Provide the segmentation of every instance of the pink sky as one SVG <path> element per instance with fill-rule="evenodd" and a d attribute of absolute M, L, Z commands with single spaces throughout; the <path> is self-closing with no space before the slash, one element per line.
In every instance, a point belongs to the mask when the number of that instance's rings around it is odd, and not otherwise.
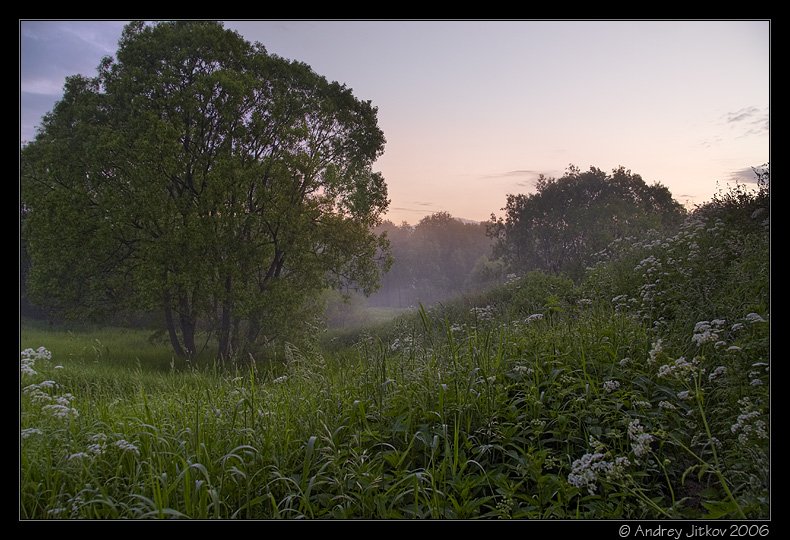
<path fill-rule="evenodd" d="M 328 78 L 346 83 L 360 99 L 370 99 L 379 109 L 379 121 L 387 139 L 385 154 L 376 164 L 386 177 L 392 202 L 388 219 L 414 223 L 425 215 L 444 209 L 456 216 L 481 221 L 504 206 L 506 194 L 528 192 L 537 174 L 561 175 L 570 162 L 584 169 L 592 165 L 608 170 L 623 164 L 650 182 L 659 181 L 668 186 L 681 203 L 701 203 L 742 171 L 769 161 L 770 23 L 766 21 L 694 22 L 358 22 L 246 21 L 225 23 L 252 41 L 261 41 L 272 53 L 306 62 Z M 113 53 L 123 22 L 21 22 L 21 138 L 29 141 L 40 118 L 59 97 L 65 75 L 73 73 L 93 74 L 101 56 Z"/>

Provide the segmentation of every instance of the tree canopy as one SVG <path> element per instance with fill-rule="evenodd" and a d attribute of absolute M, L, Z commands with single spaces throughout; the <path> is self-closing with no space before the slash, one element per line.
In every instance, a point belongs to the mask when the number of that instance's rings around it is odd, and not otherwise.
<path fill-rule="evenodd" d="M 186 357 L 196 354 L 195 334 L 200 328 L 215 334 L 222 357 L 276 337 L 285 329 L 302 321 L 299 311 L 311 293 L 326 287 L 354 286 L 370 294 L 388 260 L 386 240 L 372 232 L 389 203 L 384 179 L 371 165 L 382 154 L 385 138 L 377 123 L 377 110 L 370 102 L 356 99 L 348 87 L 315 74 L 309 66 L 277 57 L 215 22 L 167 22 L 152 25 L 134 21 L 124 29 L 115 58 L 104 58 L 95 77 L 73 76 L 67 79 L 63 98 L 45 118 L 34 141 L 22 150 L 23 233 L 31 262 L 29 285 L 31 297 L 56 308 L 97 312 L 130 308 L 161 311 L 175 352 Z"/>
<path fill-rule="evenodd" d="M 593 255 L 603 249 L 614 239 L 637 235 L 649 229 L 665 229 L 679 224 L 685 212 L 666 187 L 657 183 L 649 186 L 639 175 L 621 167 L 608 174 L 594 166 L 584 172 L 571 165 L 565 175 L 557 179 L 540 176 L 533 194 L 508 195 L 504 218 L 497 219 L 493 214 L 489 226 L 489 235 L 496 239 L 494 254 L 504 258 L 514 271 L 540 270 L 580 277 Z"/>

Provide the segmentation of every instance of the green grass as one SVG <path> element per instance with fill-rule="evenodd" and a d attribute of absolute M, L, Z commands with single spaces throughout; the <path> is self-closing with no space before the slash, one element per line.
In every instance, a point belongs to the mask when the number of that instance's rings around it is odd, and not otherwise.
<path fill-rule="evenodd" d="M 35 375 L 22 376 L 21 517 L 26 518 L 192 517 L 197 518 L 633 518 L 768 517 L 768 323 L 767 252 L 767 233 L 734 243 L 737 233 L 707 225 L 659 243 L 635 243 L 592 271 L 580 287 L 558 277 L 530 274 L 515 283 L 338 337 L 328 346 L 318 339 L 298 347 L 287 345 L 281 359 L 225 369 L 217 368 L 206 358 L 192 365 L 175 362 L 166 344 L 149 342 L 150 332 L 115 328 L 68 331 L 22 324 L 22 347 L 46 346 L 53 358 L 34 360 Z M 716 339 L 699 338 L 705 328 L 695 323 L 706 320 Z M 661 270 L 634 272 L 636 264 Z"/>
<path fill-rule="evenodd" d="M 30 346 L 44 344 L 59 361 L 74 364 L 132 369 L 139 368 L 148 371 L 169 371 L 175 366 L 180 368 L 185 367 L 185 362 L 175 357 L 169 343 L 160 334 L 150 330 L 112 327 L 98 327 L 84 326 L 71 329 L 61 326 L 49 326 L 36 321 L 25 320 L 21 326 L 21 337 L 23 348 Z M 196 362 L 203 364 L 211 363 L 214 351 L 210 345 L 197 357 Z"/>

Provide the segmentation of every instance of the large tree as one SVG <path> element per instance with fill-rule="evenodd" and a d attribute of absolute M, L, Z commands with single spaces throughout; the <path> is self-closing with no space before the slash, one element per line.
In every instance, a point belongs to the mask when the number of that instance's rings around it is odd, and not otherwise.
<path fill-rule="evenodd" d="M 658 183 L 649 186 L 639 175 L 621 167 L 608 174 L 594 166 L 584 172 L 571 165 L 565 175 L 557 179 L 540 176 L 533 194 L 508 195 L 504 219 L 492 216 L 489 226 L 489 235 L 496 239 L 495 254 L 505 259 L 513 270 L 523 272 L 536 269 L 557 273 L 561 272 L 579 278 L 594 254 L 603 249 L 614 239 L 636 236 L 649 229 L 665 229 L 677 225 L 685 213 L 683 207 L 673 199 L 669 189 Z"/>
<path fill-rule="evenodd" d="M 135 21 L 124 28 L 116 58 L 104 58 L 94 79 L 75 76 L 67 79 L 63 98 L 44 119 L 35 140 L 22 150 L 22 191 L 25 210 L 24 231 L 32 263 L 29 284 L 33 297 L 60 308 L 119 309 L 126 307 L 161 310 L 175 353 L 188 357 L 196 354 L 196 331 L 201 327 L 216 333 L 220 356 L 227 357 L 249 345 L 276 337 L 284 327 L 300 324 L 296 312 L 310 294 L 328 286 L 355 286 L 367 293 L 376 288 L 387 241 L 371 232 L 388 204 L 385 180 L 371 169 L 385 142 L 372 103 L 356 99 L 349 88 L 315 74 L 307 65 L 278 58 L 214 22 L 170 22 L 151 25 Z"/>

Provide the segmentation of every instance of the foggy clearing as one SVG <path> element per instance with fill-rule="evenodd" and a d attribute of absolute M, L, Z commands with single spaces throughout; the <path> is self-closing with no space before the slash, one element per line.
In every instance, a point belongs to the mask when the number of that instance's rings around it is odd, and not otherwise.
<path fill-rule="evenodd" d="M 721 165 L 714 151 L 742 160 L 729 177 L 687 181 L 652 176 L 656 164 L 612 139 L 598 166 L 556 165 L 547 146 L 540 168 L 517 168 L 507 143 L 495 151 L 483 144 L 489 172 L 441 125 L 434 139 L 458 145 L 433 183 L 406 178 L 407 163 L 438 171 L 434 161 L 420 161 L 428 128 L 417 121 L 408 131 L 392 118 L 388 91 L 362 77 L 364 92 L 332 78 L 344 64 L 329 63 L 331 74 L 276 53 L 247 36 L 266 28 L 279 48 L 289 34 L 268 23 L 193 21 L 91 25 L 22 21 L 22 134 L 35 95 L 52 95 L 52 106 L 20 148 L 20 519 L 412 519 L 770 519 L 770 173 L 766 106 L 759 101 L 732 110 L 737 99 L 767 90 L 768 66 L 733 92 L 715 128 L 699 129 L 692 154 Z M 472 42 L 496 28 L 527 57 L 534 52 L 514 29 L 567 33 L 603 23 L 522 21 L 523 26 L 436 22 L 373 23 L 357 23 L 333 45 L 339 52 L 357 37 L 376 51 L 381 38 L 411 28 L 428 60 L 443 50 L 447 81 L 454 80 L 457 57 L 430 39 L 464 29 Z M 105 55 L 94 72 L 62 78 L 41 52 L 54 43 L 68 45 L 75 34 Z M 535 114 L 527 94 L 515 101 L 493 85 L 465 108 L 452 93 L 434 103 L 465 119 L 505 117 L 476 108 L 499 95 L 517 114 Z M 662 38 L 672 27 L 680 39 L 691 39 L 684 23 L 605 23 L 639 43 L 631 28 Z M 769 22 L 731 23 L 752 41 L 742 45 L 744 58 L 768 56 L 760 35 Z M 406 45 L 402 52 L 431 100 L 434 80 Z M 626 57 L 603 41 L 590 49 L 616 65 Z M 611 126 L 625 126 L 630 101 L 612 107 Z M 646 113 L 625 132 L 663 130 Z M 320 24 L 303 40 L 320 63 Z M 635 168 L 607 164 L 618 147 Z M 722 27 L 698 21 L 695 27 L 717 39 Z M 565 141 L 582 149 L 583 121 Z M 478 128 L 497 138 L 493 125 L 480 120 Z M 398 95 L 411 100 L 408 75 Z M 634 73 L 646 78 L 640 63 L 628 57 Z M 287 23 L 296 36 L 311 26 Z M 397 55 L 389 59 L 394 73 L 403 68 Z M 590 91 L 589 111 L 603 98 Z M 675 141 L 660 151 L 670 162 Z M 459 123 L 471 138 L 479 129 Z M 546 52 L 565 62 L 561 48 Z"/>

